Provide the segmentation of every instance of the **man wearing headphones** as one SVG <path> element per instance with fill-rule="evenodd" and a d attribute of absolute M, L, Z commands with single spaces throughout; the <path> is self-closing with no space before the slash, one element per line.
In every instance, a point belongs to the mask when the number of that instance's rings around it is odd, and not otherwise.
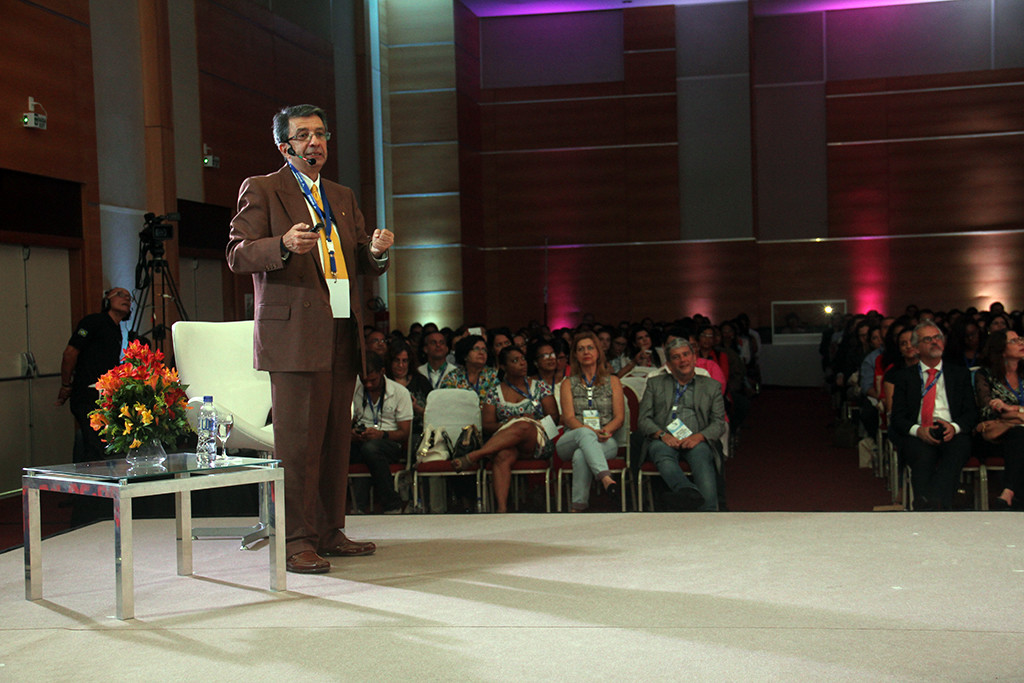
<path fill-rule="evenodd" d="M 88 413 L 97 407 L 98 392 L 93 386 L 99 377 L 119 363 L 123 341 L 123 336 L 120 323 L 130 317 L 132 301 L 130 292 L 119 286 L 105 292 L 102 302 L 102 312 L 88 315 L 79 322 L 63 353 L 61 365 L 61 386 L 56 402 L 58 406 L 70 400 L 70 409 L 80 428 L 84 441 L 84 448 L 75 452 L 74 462 L 86 462 L 105 459 L 104 445 L 98 434 L 91 428 Z"/>

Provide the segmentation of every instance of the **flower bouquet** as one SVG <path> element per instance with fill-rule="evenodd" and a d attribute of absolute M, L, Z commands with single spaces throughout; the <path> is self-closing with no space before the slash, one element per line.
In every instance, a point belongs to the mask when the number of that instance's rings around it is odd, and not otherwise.
<path fill-rule="evenodd" d="M 164 355 L 160 350 L 154 351 L 135 339 L 125 351 L 122 364 L 102 375 L 95 384 L 101 396 L 97 400 L 98 408 L 90 412 L 90 424 L 107 444 L 106 450 L 110 453 L 125 454 L 131 463 L 160 464 L 166 456 L 162 445 L 176 446 L 179 437 L 191 431 L 186 418 L 186 394 L 175 369 L 169 369 L 163 364 Z"/>

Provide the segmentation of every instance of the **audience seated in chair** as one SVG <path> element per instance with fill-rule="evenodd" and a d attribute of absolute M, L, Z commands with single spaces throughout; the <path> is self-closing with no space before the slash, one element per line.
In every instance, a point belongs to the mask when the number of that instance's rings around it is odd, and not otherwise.
<path fill-rule="evenodd" d="M 1000 330 L 989 334 L 981 360 L 981 366 L 975 378 L 976 401 L 980 412 L 979 432 L 983 439 L 992 444 L 994 454 L 1004 459 L 1004 487 L 991 506 L 995 510 L 1021 509 L 1023 500 L 1018 500 L 1015 493 L 1024 489 L 1024 338 L 1011 330 Z"/>
<path fill-rule="evenodd" d="M 368 350 L 365 362 L 366 371 L 356 385 L 353 398 L 353 423 L 350 462 L 367 465 L 370 472 L 372 485 L 385 514 L 403 512 L 403 501 L 395 489 L 389 465 L 406 462 L 406 445 L 410 435 L 413 410 L 408 390 L 396 382 L 387 380 L 384 375 L 384 358 Z M 359 500 L 361 492 L 356 488 L 357 508 L 367 510 L 367 499 Z"/>
<path fill-rule="evenodd" d="M 573 462 L 571 511 L 579 512 L 589 508 L 589 495 L 592 482 L 596 478 L 612 497 L 620 493 L 606 462 L 617 454 L 618 448 L 614 435 L 622 427 L 625 417 L 623 393 L 618 377 L 609 373 L 597 336 L 590 331 L 576 335 L 572 345 L 571 363 L 572 373 L 561 385 L 561 402 L 562 422 L 566 430 L 558 440 L 557 449 L 560 459 Z"/>
<path fill-rule="evenodd" d="M 629 363 L 621 367 L 617 374 L 620 378 L 630 374 L 639 374 L 644 375 L 656 371 L 663 363 L 662 358 L 655 346 L 655 342 L 651 333 L 647 328 L 640 326 L 630 330 L 630 343 L 627 353 L 630 359 Z"/>
<path fill-rule="evenodd" d="M 677 497 L 686 497 L 690 508 L 715 512 L 718 508 L 716 459 L 721 449 L 720 439 L 726 430 L 724 403 L 721 388 L 717 381 L 696 374 L 694 348 L 689 340 L 677 337 L 666 344 L 669 373 L 650 377 L 640 405 L 639 431 L 645 437 L 640 458 L 653 461 L 670 491 Z M 680 458 L 686 459 L 695 478 L 692 483 L 679 465 Z"/>
<path fill-rule="evenodd" d="M 455 346 L 455 368 L 442 379 L 440 388 L 451 388 L 466 389 L 475 392 L 482 405 L 488 392 L 498 385 L 497 369 L 488 364 L 488 351 L 486 343 L 483 337 L 479 335 L 467 335 L 458 341 Z"/>
<path fill-rule="evenodd" d="M 547 431 L 554 433 L 557 416 L 555 401 L 546 383 L 527 379 L 527 360 L 518 348 L 507 344 L 499 353 L 498 362 L 504 377 L 500 383 L 489 390 L 482 406 L 482 421 L 484 436 L 490 436 L 481 448 L 452 460 L 452 466 L 457 471 L 463 471 L 485 459 L 492 458 L 493 485 L 497 512 L 506 513 L 511 480 L 511 467 L 516 460 L 550 458 L 554 448 Z M 549 430 L 541 421 L 549 417 Z"/>
<path fill-rule="evenodd" d="M 402 340 L 394 340 L 389 347 L 388 356 L 387 378 L 406 388 L 410 395 L 413 411 L 413 418 L 411 436 L 415 444 L 423 430 L 423 417 L 427 396 L 432 388 L 428 380 L 415 368 L 413 350 L 409 342 Z"/>
<path fill-rule="evenodd" d="M 449 346 L 445 335 L 440 330 L 425 330 L 422 337 L 421 355 L 424 359 L 423 364 L 419 366 L 418 370 L 420 374 L 427 378 L 432 389 L 440 388 L 443 379 L 455 369 L 455 365 L 448 362 Z"/>
<path fill-rule="evenodd" d="M 913 503 L 916 510 L 952 509 L 953 497 L 962 468 L 971 455 L 971 433 L 976 422 L 976 410 L 970 374 L 967 368 L 942 363 L 944 336 L 934 323 L 926 321 L 915 328 L 911 340 L 918 350 L 919 364 L 901 369 L 893 378 L 893 407 L 890 430 L 897 435 L 906 464 L 910 467 L 915 499 Z"/>

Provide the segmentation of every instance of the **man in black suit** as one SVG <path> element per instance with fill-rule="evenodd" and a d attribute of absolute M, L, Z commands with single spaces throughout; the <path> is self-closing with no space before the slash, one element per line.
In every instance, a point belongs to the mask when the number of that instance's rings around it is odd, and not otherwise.
<path fill-rule="evenodd" d="M 898 435 L 906 461 L 911 469 L 911 479 L 915 492 L 914 508 L 920 510 L 951 509 L 953 497 L 962 467 L 970 457 L 972 432 L 977 418 L 970 373 L 966 368 L 942 363 L 944 336 L 934 323 L 926 320 L 914 329 L 911 341 L 918 350 L 920 363 L 901 369 L 894 382 L 891 429 Z"/>

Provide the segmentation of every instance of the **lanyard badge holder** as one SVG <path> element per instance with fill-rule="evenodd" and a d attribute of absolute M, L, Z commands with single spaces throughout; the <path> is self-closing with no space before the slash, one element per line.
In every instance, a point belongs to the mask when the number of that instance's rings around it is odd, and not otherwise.
<path fill-rule="evenodd" d="M 666 428 L 667 432 L 677 439 L 682 440 L 688 437 L 693 433 L 683 422 L 679 417 L 679 409 L 682 399 L 690 385 L 685 385 L 681 388 L 677 385 L 675 391 L 674 403 L 671 414 L 673 418 Z"/>
<path fill-rule="evenodd" d="M 309 187 L 299 172 L 289 163 L 306 199 L 316 214 L 323 222 L 325 244 L 329 265 L 325 263 L 324 274 L 329 293 L 333 318 L 349 318 L 351 314 L 350 289 L 348 277 L 338 278 L 336 260 L 333 234 L 335 234 L 333 216 L 329 204 L 324 197 L 322 209 L 312 195 Z M 340 246 L 340 236 L 338 240 Z"/>

